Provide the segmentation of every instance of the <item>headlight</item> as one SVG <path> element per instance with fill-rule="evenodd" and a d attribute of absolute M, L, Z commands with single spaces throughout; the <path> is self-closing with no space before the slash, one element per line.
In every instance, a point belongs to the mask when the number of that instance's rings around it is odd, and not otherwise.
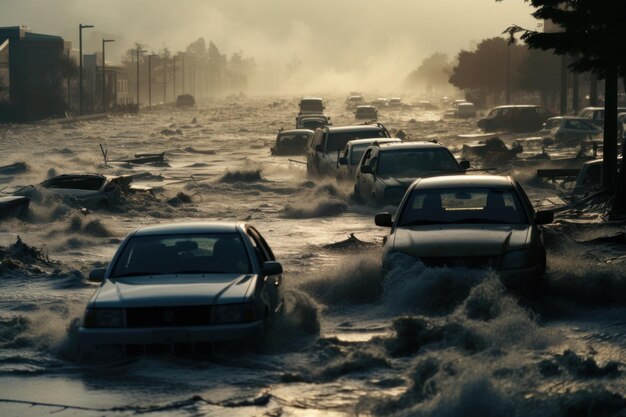
<path fill-rule="evenodd" d="M 528 268 L 532 267 L 536 265 L 535 258 L 533 254 L 530 250 L 518 250 L 520 251 L 515 251 L 505 254 L 502 260 L 501 269 L 504 270 L 508 270 Z"/>
<path fill-rule="evenodd" d="M 94 308 L 88 308 L 85 313 L 83 321 L 83 326 L 87 328 L 110 327 L 124 327 L 124 309 Z"/>
<path fill-rule="evenodd" d="M 214 322 L 218 324 L 254 322 L 256 317 L 253 304 L 249 303 L 243 304 L 235 304 L 219 305 L 214 307 Z"/>

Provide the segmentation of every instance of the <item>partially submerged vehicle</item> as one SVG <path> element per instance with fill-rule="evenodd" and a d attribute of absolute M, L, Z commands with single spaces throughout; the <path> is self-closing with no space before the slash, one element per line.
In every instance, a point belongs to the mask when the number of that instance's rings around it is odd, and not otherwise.
<path fill-rule="evenodd" d="M 362 201 L 369 201 L 379 205 L 389 204 L 398 205 L 411 183 L 417 178 L 428 176 L 439 175 L 460 174 L 470 167 L 466 160 L 459 164 L 448 148 L 440 144 L 431 142 L 404 142 L 402 143 L 389 143 L 367 148 L 356 170 L 354 190 L 355 197 Z"/>
<path fill-rule="evenodd" d="M 376 107 L 371 105 L 358 105 L 355 111 L 355 119 L 360 120 L 376 121 L 378 118 L 378 111 Z"/>
<path fill-rule="evenodd" d="M 296 117 L 296 129 L 305 129 L 314 130 L 320 127 L 330 125 L 330 117 L 322 114 L 319 115 L 315 114 L 303 114 Z"/>
<path fill-rule="evenodd" d="M 195 102 L 195 97 L 189 94 L 184 94 L 177 96 L 176 105 L 176 106 L 182 108 L 190 107 L 194 107 L 196 103 Z"/>
<path fill-rule="evenodd" d="M 340 179 L 348 179 L 352 182 L 354 180 L 356 169 L 360 162 L 363 155 L 369 146 L 376 146 L 388 143 L 401 142 L 401 138 L 375 138 L 373 139 L 357 139 L 348 142 L 338 161 L 339 167 L 338 165 L 337 178 Z"/>
<path fill-rule="evenodd" d="M 546 121 L 543 128 L 539 133 L 543 137 L 549 137 L 553 139 L 556 146 L 563 147 L 569 147 L 580 146 L 582 141 L 595 139 L 598 135 L 602 134 L 603 130 L 592 123 L 591 120 L 581 117 L 561 116 L 551 118 Z"/>
<path fill-rule="evenodd" d="M 89 204 L 109 206 L 114 203 L 114 201 L 119 192 L 146 191 L 150 191 L 150 187 L 135 187 L 132 185 L 132 176 L 127 175 L 119 176 L 107 176 L 99 174 L 63 174 L 47 180 L 41 183 L 36 187 L 31 186 L 20 189 L 14 194 L 28 196 L 32 189 L 38 188 L 46 190 L 62 197 L 66 197 L 84 204 Z"/>
<path fill-rule="evenodd" d="M 578 116 L 583 118 L 590 119 L 593 124 L 598 127 L 602 129 L 604 128 L 605 111 L 605 107 L 586 107 L 579 112 Z M 617 107 L 618 114 L 621 113 L 626 112 L 626 107 Z"/>
<path fill-rule="evenodd" d="M 341 151 L 345 149 L 347 143 L 352 140 L 358 139 L 389 138 L 390 134 L 382 124 L 368 124 L 362 125 L 333 127 L 327 126 L 316 130 L 314 135 L 307 145 L 307 174 L 317 176 L 326 176 L 324 175 L 336 176 L 338 159 Z"/>
<path fill-rule="evenodd" d="M 389 103 L 389 100 L 386 98 L 377 98 L 374 102 L 373 104 L 378 108 L 380 108 L 387 107 Z"/>
<path fill-rule="evenodd" d="M 314 134 L 314 130 L 304 129 L 295 129 L 293 130 L 280 130 L 277 135 L 275 145 L 271 147 L 271 151 L 272 155 L 301 155 L 305 153 L 307 144 Z"/>
<path fill-rule="evenodd" d="M 530 105 L 508 105 L 497 107 L 491 110 L 487 117 L 481 119 L 477 122 L 477 126 L 487 132 L 504 131 L 518 132 L 519 133 L 539 131 L 547 120 L 554 116 L 551 112 L 542 106 Z"/>
<path fill-rule="evenodd" d="M 552 222 L 554 216 L 551 211 L 535 211 L 522 187 L 513 178 L 491 175 L 462 175 L 418 179 L 412 184 L 398 209 L 395 220 L 389 212 L 376 215 L 376 225 L 391 228 L 383 249 L 383 268 L 388 270 L 394 267 L 395 256 L 408 256 L 428 267 L 452 267 L 490 269 L 496 270 L 502 281 L 508 288 L 535 293 L 541 290 L 546 266 L 546 254 L 541 226 Z"/>
<path fill-rule="evenodd" d="M 315 114 L 322 115 L 324 114 L 325 106 L 322 98 L 314 97 L 304 97 L 300 100 L 299 107 L 299 115 L 310 114 Z"/>
<path fill-rule="evenodd" d="M 398 108 L 403 106 L 403 103 L 401 98 L 397 97 L 394 97 L 389 99 L 388 106 L 394 108 Z"/>
<path fill-rule="evenodd" d="M 92 270 L 89 280 L 101 283 L 89 301 L 78 334 L 78 344 L 82 355 L 113 350 L 120 353 L 169 352 L 178 350 L 199 353 L 211 353 L 215 342 L 242 342 L 261 347 L 264 338 L 283 310 L 283 268 L 276 260 L 270 247 L 255 228 L 245 223 L 182 223 L 142 227 L 129 235 L 121 244 L 107 268 Z"/>
<path fill-rule="evenodd" d="M 27 213 L 29 208 L 30 202 L 30 198 L 23 196 L 0 196 L 0 220 L 11 218 L 23 218 Z"/>
<path fill-rule="evenodd" d="M 352 109 L 355 108 L 363 103 L 363 99 L 362 95 L 350 95 L 346 100 L 346 105 L 348 109 Z"/>

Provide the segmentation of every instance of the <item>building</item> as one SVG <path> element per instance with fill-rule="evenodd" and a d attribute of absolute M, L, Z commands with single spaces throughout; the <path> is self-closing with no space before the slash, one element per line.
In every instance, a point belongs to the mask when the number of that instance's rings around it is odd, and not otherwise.
<path fill-rule="evenodd" d="M 83 58 L 84 78 L 83 82 L 84 106 L 87 111 L 103 111 L 103 87 L 105 96 L 105 111 L 118 108 L 123 108 L 133 103 L 129 95 L 128 80 L 128 69 L 124 66 L 107 61 L 105 68 L 106 83 L 103 85 L 102 70 L 102 54 L 99 52 L 92 54 L 84 54 Z"/>
<path fill-rule="evenodd" d="M 64 58 L 65 51 L 70 45 L 64 41 L 62 37 L 35 33 L 24 27 L 0 27 L 0 75 L 2 79 L 0 99 L 3 107 L 2 118 L 16 121 L 37 119 L 57 115 L 62 115 L 66 108 L 65 72 L 68 71 L 67 62 Z"/>

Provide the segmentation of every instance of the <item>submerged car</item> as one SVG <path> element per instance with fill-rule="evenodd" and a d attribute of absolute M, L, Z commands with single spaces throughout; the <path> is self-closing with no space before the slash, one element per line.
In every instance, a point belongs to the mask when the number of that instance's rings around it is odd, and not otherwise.
<path fill-rule="evenodd" d="M 23 196 L 0 196 L 0 220 L 11 218 L 23 218 L 27 213 L 29 208 L 30 202 L 30 198 Z"/>
<path fill-rule="evenodd" d="M 299 115 L 310 114 L 320 114 L 320 115 L 324 113 L 325 106 L 322 98 L 316 97 L 303 97 L 299 104 Z"/>
<path fill-rule="evenodd" d="M 296 117 L 296 129 L 309 129 L 313 131 L 319 127 L 323 127 L 330 124 L 330 117 L 322 114 L 317 115 L 313 114 L 307 114 Z"/>
<path fill-rule="evenodd" d="M 605 111 L 605 107 L 586 107 L 579 112 L 578 116 L 584 118 L 590 119 L 593 124 L 598 127 L 603 129 L 604 127 Z M 626 111 L 626 107 L 617 107 L 618 114 Z"/>
<path fill-rule="evenodd" d="M 134 353 L 163 348 L 167 351 L 178 348 L 199 350 L 210 349 L 214 342 L 245 342 L 258 345 L 283 309 L 282 282 L 282 265 L 276 261 L 270 248 L 257 230 L 246 223 L 182 223 L 142 227 L 131 234 L 122 242 L 107 269 L 95 269 L 90 273 L 89 280 L 101 283 L 89 301 L 78 334 L 80 351 L 84 353 L 113 350 Z"/>
<path fill-rule="evenodd" d="M 348 141 L 357 139 L 376 138 L 389 138 L 390 136 L 386 128 L 381 124 L 370 124 L 368 125 L 362 125 L 331 127 L 327 126 L 316 130 L 314 135 L 307 146 L 307 173 L 312 176 L 336 176 L 339 156 L 344 149 Z"/>
<path fill-rule="evenodd" d="M 301 155 L 305 153 L 306 147 L 308 142 L 314 134 L 313 130 L 303 129 L 297 129 L 293 130 L 282 130 L 278 132 L 275 144 L 271 149 L 271 153 L 274 155 Z"/>
<path fill-rule="evenodd" d="M 378 118 L 378 111 L 376 107 L 369 105 L 358 105 L 355 111 L 355 119 L 359 120 L 363 120 L 376 121 Z"/>
<path fill-rule="evenodd" d="M 386 143 L 401 142 L 401 138 L 375 138 L 373 139 L 357 139 L 348 142 L 338 161 L 339 166 L 338 167 L 337 178 L 353 180 L 355 176 L 357 166 L 359 165 L 363 155 L 369 146 L 375 145 L 376 146 L 381 145 Z"/>
<path fill-rule="evenodd" d="M 435 175 L 458 174 L 469 168 L 469 164 L 466 160 L 459 164 L 450 151 L 445 147 L 439 144 L 431 142 L 406 142 L 402 143 L 390 143 L 377 146 L 370 146 L 365 152 L 356 171 L 354 191 L 355 197 L 362 201 L 370 201 L 378 205 L 387 204 L 397 205 L 402 199 L 407 189 L 416 178 Z"/>
<path fill-rule="evenodd" d="M 553 222 L 553 213 L 549 211 L 535 212 L 522 187 L 512 178 L 492 175 L 462 175 L 419 179 L 412 184 L 398 209 L 395 221 L 388 212 L 376 216 L 376 225 L 392 228 L 383 248 L 383 269 L 393 269 L 394 254 L 403 254 L 411 257 L 429 267 L 459 267 L 497 270 L 504 285 L 512 289 L 536 291 L 541 288 L 546 267 L 546 256 L 541 225 Z"/>
<path fill-rule="evenodd" d="M 183 94 L 178 96 L 177 95 L 176 106 L 181 108 L 190 107 L 194 107 L 196 103 L 195 102 L 195 97 L 189 94 Z"/>
<path fill-rule="evenodd" d="M 487 117 L 481 119 L 477 122 L 477 126 L 487 132 L 501 131 L 522 132 L 535 132 L 540 130 L 547 119 L 553 116 L 550 111 L 541 106 L 529 105 L 508 105 L 497 107 L 491 110 Z"/>
<path fill-rule="evenodd" d="M 592 139 L 602 133 L 602 129 L 596 126 L 588 119 L 580 117 L 563 116 L 548 119 L 539 134 L 543 137 L 548 137 L 552 138 L 557 146 L 567 146 L 571 147 L 580 145 L 582 141 Z"/>

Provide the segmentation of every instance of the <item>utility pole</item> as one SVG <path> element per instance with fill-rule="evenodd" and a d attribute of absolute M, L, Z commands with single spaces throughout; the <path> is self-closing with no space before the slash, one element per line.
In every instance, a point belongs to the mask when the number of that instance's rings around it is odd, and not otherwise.
<path fill-rule="evenodd" d="M 184 65 L 185 61 L 185 53 L 180 54 L 182 55 L 182 94 L 185 94 L 185 69 Z"/>
<path fill-rule="evenodd" d="M 88 28 L 93 28 L 93 25 L 87 25 L 79 24 L 79 112 L 81 116 L 83 113 L 83 67 L 82 34 L 82 30 Z"/>
<path fill-rule="evenodd" d="M 140 91 L 139 64 L 139 60 L 140 54 L 146 52 L 145 50 L 142 50 L 138 47 L 136 51 L 136 84 L 137 82 L 136 89 L 137 109 L 139 109 L 140 101 L 139 103 L 140 97 Z"/>
<path fill-rule="evenodd" d="M 102 108 L 103 112 L 107 112 L 107 101 L 106 96 L 107 98 L 106 89 L 106 71 L 105 48 L 105 44 L 110 42 L 114 42 L 114 40 L 108 39 L 102 39 Z"/>
<path fill-rule="evenodd" d="M 151 73 L 151 62 L 153 57 L 157 56 L 159 55 L 154 54 L 150 54 L 148 57 L 148 82 L 149 102 L 149 107 L 151 107 L 151 86 L 152 82 Z"/>
<path fill-rule="evenodd" d="M 167 59 L 163 58 L 162 66 L 163 76 L 163 104 L 166 104 L 166 99 L 167 81 L 167 77 L 166 79 L 167 73 Z"/>
<path fill-rule="evenodd" d="M 176 56 L 173 56 L 173 101 L 176 101 Z"/>

